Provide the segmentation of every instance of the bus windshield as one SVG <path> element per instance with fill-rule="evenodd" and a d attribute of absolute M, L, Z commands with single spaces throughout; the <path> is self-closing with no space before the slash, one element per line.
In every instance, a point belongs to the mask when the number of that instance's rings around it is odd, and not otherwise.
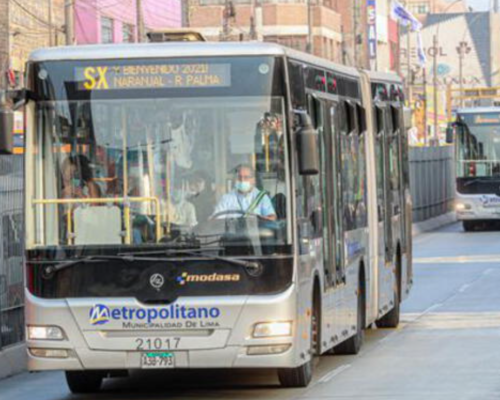
<path fill-rule="evenodd" d="M 457 178 L 494 177 L 500 177 L 500 113 L 464 113 L 459 116 L 457 148 L 457 157 L 458 167 Z"/>
<path fill-rule="evenodd" d="M 136 98 L 53 100 L 36 102 L 36 131 L 33 154 L 35 246 L 100 246 L 119 245 L 148 246 L 211 245 L 226 248 L 228 254 L 241 255 L 275 254 L 278 249 L 288 248 L 291 240 L 289 217 L 288 173 L 285 167 L 287 154 L 284 97 L 271 95 L 253 96 L 233 96 L 165 97 L 161 96 Z"/>

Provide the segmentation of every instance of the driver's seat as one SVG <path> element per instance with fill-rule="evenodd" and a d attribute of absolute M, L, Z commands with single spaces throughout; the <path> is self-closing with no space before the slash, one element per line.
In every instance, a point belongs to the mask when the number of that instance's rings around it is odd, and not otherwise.
<path fill-rule="evenodd" d="M 274 208 L 278 219 L 282 219 L 286 218 L 287 206 L 287 200 L 285 195 L 281 193 L 278 193 L 273 197 L 272 202 Z"/>

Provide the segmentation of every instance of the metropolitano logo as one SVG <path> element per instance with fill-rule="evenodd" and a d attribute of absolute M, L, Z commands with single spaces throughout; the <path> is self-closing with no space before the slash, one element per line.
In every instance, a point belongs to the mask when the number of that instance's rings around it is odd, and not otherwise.
<path fill-rule="evenodd" d="M 102 325 L 108 323 L 110 320 L 111 315 L 110 310 L 106 305 L 100 304 L 95 304 L 90 310 L 89 316 L 91 325 Z"/>

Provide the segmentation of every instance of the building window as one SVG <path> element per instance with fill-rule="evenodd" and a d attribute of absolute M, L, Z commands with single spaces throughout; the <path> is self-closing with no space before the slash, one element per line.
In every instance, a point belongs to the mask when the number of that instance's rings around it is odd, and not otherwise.
<path fill-rule="evenodd" d="M 105 17 L 101 17 L 101 42 L 104 43 L 113 43 L 113 20 L 109 18 Z"/>
<path fill-rule="evenodd" d="M 123 36 L 123 42 L 126 43 L 130 43 L 134 42 L 134 26 L 129 24 L 123 24 L 122 32 Z"/>
<path fill-rule="evenodd" d="M 420 15 L 424 14 L 428 14 L 430 10 L 429 9 L 429 4 L 423 3 L 419 3 L 417 4 L 416 4 L 411 7 L 413 12 Z"/>

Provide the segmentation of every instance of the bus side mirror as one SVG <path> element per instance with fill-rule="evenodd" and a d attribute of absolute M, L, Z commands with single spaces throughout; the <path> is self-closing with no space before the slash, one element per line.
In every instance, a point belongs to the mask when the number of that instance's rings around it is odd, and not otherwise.
<path fill-rule="evenodd" d="M 315 130 L 309 117 L 305 112 L 296 113 L 297 123 L 296 140 L 298 152 L 299 172 L 300 175 L 317 175 L 319 171 L 318 134 L 316 130 Z"/>
<path fill-rule="evenodd" d="M 6 293 L 7 291 L 7 281 L 6 276 L 7 275 L 4 274 L 0 275 L 0 296 Z"/>
<path fill-rule="evenodd" d="M 452 124 L 449 124 L 446 130 L 446 143 L 451 144 L 453 143 L 454 139 L 454 128 Z"/>

